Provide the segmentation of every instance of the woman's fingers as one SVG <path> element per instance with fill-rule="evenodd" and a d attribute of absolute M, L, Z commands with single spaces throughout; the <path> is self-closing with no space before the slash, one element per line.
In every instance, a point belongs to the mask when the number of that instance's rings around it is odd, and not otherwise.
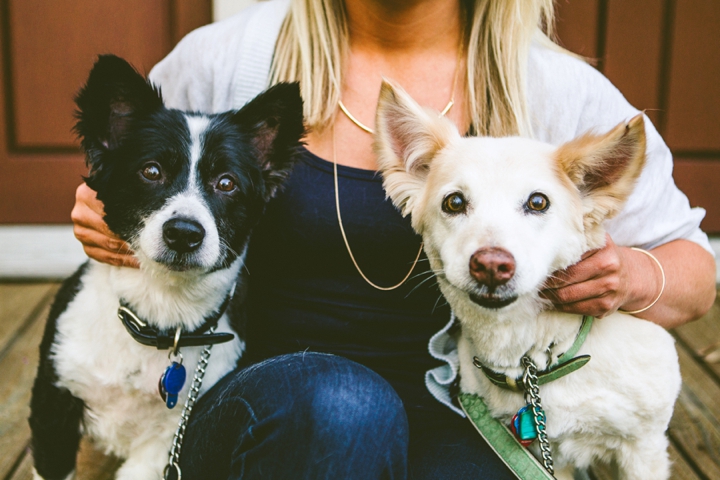
<path fill-rule="evenodd" d="M 70 216 L 74 225 L 74 233 L 77 239 L 81 242 L 86 253 L 89 257 L 100 262 L 118 266 L 139 267 L 138 262 L 129 246 L 112 232 L 104 221 L 104 205 L 96 198 L 96 193 L 85 184 L 81 184 L 76 190 L 76 201 Z"/>
<path fill-rule="evenodd" d="M 544 290 L 540 295 L 552 302 L 556 310 L 568 313 L 591 315 L 601 317 L 614 312 L 619 308 L 619 283 L 616 276 L 606 276 L 584 282 L 570 285 L 561 288 Z"/>
<path fill-rule="evenodd" d="M 116 266 L 139 268 L 139 263 L 135 257 L 131 255 L 126 255 L 116 254 L 104 249 L 92 246 L 84 245 L 84 249 L 88 257 L 100 262 Z"/>
<path fill-rule="evenodd" d="M 132 251 L 128 245 L 123 241 L 114 237 L 110 237 L 103 233 L 93 229 L 75 223 L 74 228 L 74 233 L 77 239 L 85 246 L 103 249 L 116 254 L 132 254 Z"/>
<path fill-rule="evenodd" d="M 557 310 L 565 312 L 591 315 L 600 317 L 615 312 L 622 304 L 625 299 L 624 285 L 623 258 L 619 249 L 608 235 L 606 237 L 606 244 L 603 248 L 587 252 L 579 262 L 562 271 L 555 272 L 552 279 L 547 282 L 545 289 L 541 292 L 541 296 L 551 301 Z"/>
<path fill-rule="evenodd" d="M 89 257 L 100 262 L 118 266 L 140 267 L 129 246 L 121 240 L 114 238 L 108 236 L 95 230 L 75 224 L 74 229 L 75 237 L 82 242 L 85 253 Z"/>
<path fill-rule="evenodd" d="M 555 304 L 555 310 L 566 313 L 585 315 L 589 315 L 597 318 L 601 318 L 617 311 L 614 300 L 608 297 L 603 296 L 567 304 Z"/>
<path fill-rule="evenodd" d="M 103 203 L 98 200 L 95 192 L 83 183 L 76 190 L 76 201 L 71 214 L 71 218 L 74 224 L 78 224 L 98 231 L 108 236 L 115 236 L 109 229 L 104 221 L 104 208 Z"/>

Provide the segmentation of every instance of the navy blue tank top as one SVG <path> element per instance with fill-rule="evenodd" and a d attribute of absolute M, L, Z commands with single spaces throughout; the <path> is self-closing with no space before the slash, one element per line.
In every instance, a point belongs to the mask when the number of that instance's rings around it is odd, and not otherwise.
<path fill-rule="evenodd" d="M 393 383 L 400 382 L 423 386 L 425 371 L 441 364 L 428 353 L 428 339 L 449 321 L 449 309 L 441 294 L 423 253 L 408 281 L 393 291 L 380 291 L 367 284 L 354 267 L 342 239 L 336 215 L 332 164 L 305 150 L 283 190 L 269 204 L 265 214 L 252 236 L 247 257 L 249 277 L 249 304 L 247 334 L 248 355 L 253 361 L 285 353 L 308 350 L 341 355 L 370 367 Z M 354 255 L 363 272 L 375 283 L 382 286 L 395 285 L 408 273 L 420 249 L 421 238 L 412 230 L 409 217 L 404 219 L 384 194 L 381 176 L 377 172 L 338 165 L 341 213 L 345 230 Z"/>

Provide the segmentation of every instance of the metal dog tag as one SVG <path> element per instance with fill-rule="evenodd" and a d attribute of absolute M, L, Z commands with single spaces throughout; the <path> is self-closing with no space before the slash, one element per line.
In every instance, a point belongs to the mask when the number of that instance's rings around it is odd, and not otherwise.
<path fill-rule="evenodd" d="M 532 443 L 537 437 L 536 424 L 532 409 L 532 405 L 528 404 L 520 409 L 514 416 L 511 421 L 510 429 L 522 445 L 526 447 Z"/>
<path fill-rule="evenodd" d="M 179 393 L 182 389 L 186 380 L 186 369 L 182 364 L 174 361 L 167 368 L 160 378 L 158 388 L 161 398 L 166 402 L 166 406 L 170 409 L 174 408 L 177 403 Z"/>

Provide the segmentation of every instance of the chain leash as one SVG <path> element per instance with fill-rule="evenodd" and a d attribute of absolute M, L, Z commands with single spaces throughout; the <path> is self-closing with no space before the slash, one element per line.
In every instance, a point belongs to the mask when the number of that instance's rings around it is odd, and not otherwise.
<path fill-rule="evenodd" d="M 174 469 L 177 473 L 177 480 L 182 480 L 181 469 L 179 463 L 180 455 L 185 432 L 192 411 L 197 400 L 209 360 L 211 353 L 212 345 L 208 345 L 204 349 L 198 361 L 191 386 L 179 420 L 178 427 L 175 433 L 169 455 L 168 464 L 165 466 L 163 474 L 164 480 L 170 480 L 170 472 Z M 214 333 L 215 327 L 208 330 L 210 334 Z"/>
<path fill-rule="evenodd" d="M 524 356 L 521 361 L 524 367 L 524 373 L 522 379 L 525 392 L 525 401 L 532 406 L 535 428 L 540 446 L 543 465 L 550 474 L 554 474 L 553 461 L 549 442 L 546 431 L 545 413 L 542 406 L 539 390 L 537 372 L 537 368 L 533 361 L 527 356 Z"/>

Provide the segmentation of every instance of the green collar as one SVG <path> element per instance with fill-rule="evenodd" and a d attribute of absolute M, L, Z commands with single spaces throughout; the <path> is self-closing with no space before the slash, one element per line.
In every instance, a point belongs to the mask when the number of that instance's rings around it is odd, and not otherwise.
<path fill-rule="evenodd" d="M 538 373 L 538 385 L 543 385 L 562 377 L 579 369 L 589 362 L 591 357 L 589 355 L 575 356 L 585 341 L 591 329 L 594 318 L 591 316 L 584 316 L 582 322 L 581 326 L 574 342 L 568 350 L 558 357 L 557 363 L 551 366 L 543 372 Z M 522 383 L 521 378 L 515 379 L 494 371 L 487 367 L 481 364 L 478 358 L 474 357 L 473 362 L 476 367 L 482 370 L 486 377 L 494 384 L 502 388 L 515 391 L 522 391 Z"/>

